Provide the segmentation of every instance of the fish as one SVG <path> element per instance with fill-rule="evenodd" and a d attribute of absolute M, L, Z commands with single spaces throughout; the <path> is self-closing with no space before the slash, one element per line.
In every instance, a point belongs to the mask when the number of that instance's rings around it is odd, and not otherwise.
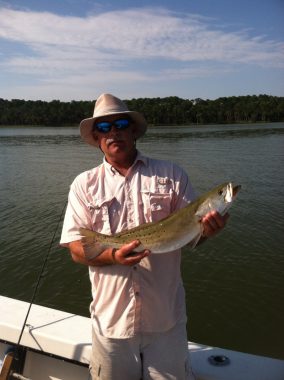
<path fill-rule="evenodd" d="M 114 248 L 118 249 L 122 246 L 135 240 L 140 240 L 140 245 L 133 252 L 140 252 L 146 249 L 151 251 L 151 254 L 160 254 L 175 251 L 187 245 L 195 247 L 202 235 L 203 231 L 201 220 L 209 212 L 216 211 L 223 216 L 231 206 L 241 188 L 240 185 L 233 185 L 231 181 L 220 185 L 202 195 L 186 206 L 174 212 L 168 216 L 156 222 L 146 223 L 128 230 L 123 231 L 112 235 L 107 235 L 93 231 L 84 228 L 80 228 L 81 240 L 86 256 L 90 258 L 94 258 L 107 248 Z"/>

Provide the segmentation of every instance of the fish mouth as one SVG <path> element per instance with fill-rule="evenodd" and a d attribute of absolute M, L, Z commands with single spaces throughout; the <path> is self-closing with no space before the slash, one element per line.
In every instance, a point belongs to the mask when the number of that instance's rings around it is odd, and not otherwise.
<path fill-rule="evenodd" d="M 233 186 L 232 192 L 233 198 L 235 198 L 240 190 L 241 189 L 241 185 L 235 185 L 237 186 Z"/>
<path fill-rule="evenodd" d="M 226 185 L 226 186 L 224 199 L 225 203 L 230 203 L 234 200 L 238 193 L 241 188 L 241 185 L 237 185 L 233 186 L 233 184 L 231 182 Z"/>

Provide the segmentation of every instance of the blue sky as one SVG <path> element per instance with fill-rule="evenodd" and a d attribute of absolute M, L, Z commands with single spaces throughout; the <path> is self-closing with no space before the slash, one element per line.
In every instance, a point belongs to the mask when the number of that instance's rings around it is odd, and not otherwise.
<path fill-rule="evenodd" d="M 284 96 L 284 0 L 184 0 L 178 1 L 156 0 L 152 1 L 124 0 L 95 1 L 89 0 L 0 0 L 0 98 L 11 99 L 51 100 L 58 99 L 62 101 L 96 99 L 102 92 L 109 92 L 123 98 L 178 96 L 189 99 L 215 99 L 222 96 L 232 96 L 262 94 Z"/>

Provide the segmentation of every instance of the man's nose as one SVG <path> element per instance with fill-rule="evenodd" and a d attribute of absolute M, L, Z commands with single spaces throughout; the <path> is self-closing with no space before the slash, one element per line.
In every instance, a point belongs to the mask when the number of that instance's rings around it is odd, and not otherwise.
<path fill-rule="evenodd" d="M 119 134 L 120 130 L 119 132 L 119 129 L 116 128 L 115 125 L 111 125 L 111 127 L 108 133 L 117 134 Z"/>

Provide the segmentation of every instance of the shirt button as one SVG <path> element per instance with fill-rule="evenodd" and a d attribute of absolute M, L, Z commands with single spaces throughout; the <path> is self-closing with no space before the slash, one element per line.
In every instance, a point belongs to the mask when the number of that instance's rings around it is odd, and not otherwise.
<path fill-rule="evenodd" d="M 139 296 L 140 294 L 137 290 L 135 293 L 136 296 Z"/>
<path fill-rule="evenodd" d="M 135 266 L 132 268 L 135 270 L 137 270 L 137 267 Z"/>

